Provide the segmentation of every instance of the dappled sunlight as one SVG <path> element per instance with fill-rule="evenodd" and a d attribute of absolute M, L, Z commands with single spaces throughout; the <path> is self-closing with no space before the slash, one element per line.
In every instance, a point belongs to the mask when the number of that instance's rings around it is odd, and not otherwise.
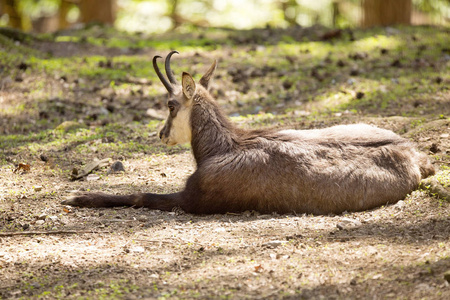
<path fill-rule="evenodd" d="M 352 44 L 352 46 L 355 50 L 362 51 L 372 52 L 377 51 L 382 48 L 389 50 L 397 49 L 405 46 L 405 42 L 401 38 L 396 35 L 389 36 L 383 35 L 374 35 L 359 39 Z"/>
<path fill-rule="evenodd" d="M 11 105 L 0 108 L 0 116 L 3 117 L 9 117 L 18 116 L 24 113 L 25 109 L 25 105 L 23 103 L 19 103 L 21 104 Z"/>
<path fill-rule="evenodd" d="M 55 40 L 31 40 L 16 47 L 13 41 L 0 56 L 0 65 L 7 79 L 0 78 L 0 128 L 6 130 L 0 136 L 0 237 L 2 244 L 0 255 L 1 297 L 122 298 L 137 296 L 152 298 L 228 297 L 234 299 L 285 296 L 309 298 L 319 297 L 356 298 L 383 290 L 382 299 L 392 292 L 415 298 L 447 292 L 443 275 L 449 265 L 449 203 L 417 190 L 400 202 L 368 211 L 327 216 L 262 214 L 252 211 L 219 215 L 191 215 L 178 210 L 166 212 L 141 208 L 79 208 L 62 205 L 60 201 L 80 190 L 122 195 L 137 193 L 174 193 L 183 189 L 187 179 L 197 168 L 189 145 L 169 147 L 161 143 L 158 132 L 167 116 L 167 91 L 153 70 L 151 57 L 178 50 L 171 63 L 178 82 L 183 71 L 192 74 L 197 83 L 215 58 L 219 63 L 211 87 L 211 94 L 239 128 L 316 129 L 334 125 L 364 122 L 388 129 L 416 142 L 420 150 L 431 155 L 443 185 L 448 183 L 448 141 L 448 32 L 441 28 L 418 27 L 410 29 L 399 28 L 390 36 L 385 28 L 346 31 L 331 40 L 322 39 L 329 29 L 322 27 L 285 29 L 265 28 L 243 31 L 223 29 L 181 29 L 162 36 L 129 35 L 107 27 L 95 26 L 71 32 L 74 37 L 57 36 Z M 97 160 L 108 161 L 111 165 L 89 169 Z M 74 180 L 71 175 L 81 170 L 81 180 Z M 118 161 L 125 171 L 110 168 Z M 164 73 L 164 60 L 159 58 L 158 63 Z M 416 288 L 426 284 L 427 290 Z"/>
<path fill-rule="evenodd" d="M 58 226 L 62 222 L 68 222 L 77 215 L 82 219 L 75 227 L 68 227 L 79 234 L 63 234 L 56 236 L 15 237 L 15 244 L 9 242 L 13 239 L 8 237 L 0 254 L 0 265 L 14 265 L 20 272 L 11 273 L 6 270 L 8 286 L 20 288 L 24 285 L 38 295 L 43 289 L 70 295 L 73 289 L 94 296 L 118 297 L 123 292 L 132 290 L 142 296 L 156 296 L 164 291 L 178 297 L 194 297 L 199 286 L 210 295 L 228 294 L 236 298 L 264 295 L 268 297 L 275 292 L 293 296 L 330 291 L 345 297 L 378 285 L 388 285 L 392 291 L 412 281 L 410 295 L 421 295 L 422 291 L 415 288 L 422 281 L 424 276 L 439 276 L 445 272 L 449 262 L 448 233 L 444 230 L 431 240 L 426 235 L 428 229 L 435 228 L 444 229 L 449 224 L 444 215 L 416 222 L 407 221 L 394 227 L 392 223 L 400 213 L 410 220 L 424 209 L 410 201 L 406 201 L 401 211 L 395 206 L 387 206 L 371 212 L 354 213 L 343 216 L 286 216 L 238 214 L 231 214 L 222 218 L 218 216 L 199 216 L 151 211 L 145 209 L 103 210 L 75 209 L 71 212 L 56 215 L 50 226 Z M 340 222 L 354 222 L 360 224 L 340 231 L 335 227 Z M 84 282 L 77 278 L 88 275 L 90 281 Z M 432 288 L 438 292 L 443 284 Z M 37 269 L 46 275 L 41 276 Z"/>

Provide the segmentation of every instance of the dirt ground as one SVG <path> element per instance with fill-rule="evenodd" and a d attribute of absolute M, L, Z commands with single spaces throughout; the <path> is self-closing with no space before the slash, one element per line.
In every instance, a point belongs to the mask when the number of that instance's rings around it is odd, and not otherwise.
<path fill-rule="evenodd" d="M 121 77 L 128 85 L 118 89 L 103 78 L 81 87 L 82 75 L 44 71 L 26 53 L 11 64 L 2 63 L 5 70 L 23 61 L 32 69 L 24 73 L 13 71 L 2 79 L 1 100 L 3 133 L 0 172 L 0 299 L 450 299 L 450 203 L 421 190 L 415 191 L 404 200 L 369 211 L 329 216 L 261 214 L 251 211 L 240 214 L 212 215 L 191 215 L 181 211 L 165 212 L 132 208 L 92 209 L 61 206 L 59 202 L 75 191 L 101 191 L 119 194 L 142 192 L 168 193 L 182 189 L 185 180 L 196 168 L 188 146 L 167 149 L 161 145 L 155 133 L 162 122 L 141 112 L 151 106 L 153 114 L 165 114 L 158 101 L 164 98 L 164 93 L 158 82 L 150 83 L 143 76 Z M 354 106 L 360 111 L 328 111 L 314 116 L 317 104 L 309 102 L 304 105 L 289 100 L 275 107 L 280 114 L 266 112 L 237 116 L 232 120 L 244 127 L 276 126 L 282 128 L 318 128 L 335 124 L 363 122 L 390 129 L 416 142 L 420 150 L 430 154 L 438 172 L 437 178 L 449 187 L 450 128 L 449 91 L 441 86 L 450 83 L 448 62 L 440 66 L 436 57 L 434 69 L 441 77 L 437 90 L 430 85 L 428 91 L 435 99 L 434 105 L 423 104 L 424 99 L 408 95 L 401 109 L 410 109 L 417 114 L 401 115 L 399 106 L 388 106 L 384 111 L 358 103 Z M 214 92 L 229 115 L 267 107 L 267 102 L 256 108 L 254 102 L 237 103 L 228 99 L 237 93 L 249 98 L 261 76 L 239 74 L 239 58 L 229 53 L 234 50 L 226 48 L 213 52 L 233 61 L 220 70 Z M 120 50 L 73 43 L 68 51 L 81 57 L 92 55 L 108 57 L 122 54 Z M 70 180 L 74 168 L 80 169 L 95 159 L 110 159 L 105 167 L 95 170 L 84 180 Z M 44 53 L 52 49 L 55 57 L 64 56 L 64 47 L 45 41 L 32 44 L 31 48 Z M 206 64 L 211 59 L 192 50 L 182 58 L 184 67 L 196 60 Z M 155 49 L 136 49 L 126 55 L 140 58 L 158 53 Z M 113 161 L 121 161 L 126 172 L 108 173 Z M 75 128 L 57 127 L 60 122 L 77 120 Z M 18 102 L 26 103 L 20 113 L 11 112 Z M 110 112 L 107 118 L 101 119 L 103 103 Z M 239 80 L 231 85 L 232 79 L 241 76 L 253 79 Z M 127 69 L 126 61 L 112 64 Z M 158 91 L 153 95 L 144 90 L 150 87 Z M 266 82 L 263 89 L 277 90 Z M 339 94 L 345 95 L 354 93 L 347 89 Z M 241 91 L 246 84 L 251 91 Z M 334 71 L 320 69 L 321 74 Z M 35 105 L 36 99 L 47 99 Z M 195 69 L 204 70 L 204 64 Z"/>

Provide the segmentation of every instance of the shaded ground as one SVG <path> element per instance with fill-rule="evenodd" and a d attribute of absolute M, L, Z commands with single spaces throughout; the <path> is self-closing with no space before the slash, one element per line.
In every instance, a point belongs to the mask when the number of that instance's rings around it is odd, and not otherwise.
<path fill-rule="evenodd" d="M 104 28 L 94 27 L 42 39 L 22 38 L 17 42 L 0 34 L 0 161 L 0 298 L 76 299 L 81 298 L 160 298 L 374 299 L 448 299 L 450 295 L 450 204 L 423 191 L 416 191 L 401 202 L 371 211 L 334 216 L 236 214 L 204 216 L 126 208 L 108 209 L 80 209 L 61 206 L 59 202 L 74 190 L 100 190 L 113 193 L 128 193 L 140 191 L 169 192 L 179 190 L 195 168 L 188 146 L 167 148 L 160 144 L 156 134 L 166 113 L 164 108 L 165 92 L 152 70 L 151 59 L 155 54 L 164 55 L 171 49 L 178 49 L 181 55 L 172 57 L 175 74 L 187 71 L 199 78 L 213 60 L 218 58 L 219 66 L 212 92 L 233 120 L 243 127 L 319 128 L 335 124 L 365 122 L 392 130 L 418 143 L 418 148 L 429 154 L 439 172 L 435 178 L 448 188 L 450 181 L 450 89 L 450 37 L 448 28 L 393 28 L 337 33 L 331 39 L 324 28 L 300 28 L 283 31 L 266 29 L 243 32 L 218 30 L 160 37 L 130 36 Z M 108 174 L 109 166 L 93 171 L 92 180 L 70 181 L 73 168 L 80 170 L 96 158 L 122 162 L 126 172 Z M 11 233 L 39 232 L 31 235 L 11 235 Z"/>

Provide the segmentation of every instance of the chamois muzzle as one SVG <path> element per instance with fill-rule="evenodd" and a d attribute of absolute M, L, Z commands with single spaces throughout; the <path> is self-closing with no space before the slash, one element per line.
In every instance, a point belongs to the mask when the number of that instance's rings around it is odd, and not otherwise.
<path fill-rule="evenodd" d="M 175 53 L 180 54 L 176 51 L 171 51 L 167 56 L 165 60 L 165 69 L 167 77 L 168 77 L 169 81 L 167 80 L 159 69 L 158 65 L 157 64 L 157 59 L 163 57 L 159 56 L 154 56 L 152 61 L 154 69 L 158 77 L 165 87 L 169 93 L 169 94 L 173 94 L 174 90 L 173 84 L 177 84 L 176 78 L 175 80 L 174 75 L 170 67 L 170 62 L 171 56 Z"/>

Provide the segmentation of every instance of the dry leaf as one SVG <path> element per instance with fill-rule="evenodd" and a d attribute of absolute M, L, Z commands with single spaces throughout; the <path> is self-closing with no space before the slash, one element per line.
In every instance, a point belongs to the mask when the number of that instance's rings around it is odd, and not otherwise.
<path fill-rule="evenodd" d="M 254 267 L 255 268 L 255 272 L 259 272 L 258 273 L 262 272 L 264 268 L 263 267 L 261 264 Z"/>
<path fill-rule="evenodd" d="M 24 170 L 22 171 L 26 172 L 30 171 L 30 165 L 28 164 L 23 163 L 19 163 L 18 167 L 13 171 L 15 173 L 21 170 Z"/>

